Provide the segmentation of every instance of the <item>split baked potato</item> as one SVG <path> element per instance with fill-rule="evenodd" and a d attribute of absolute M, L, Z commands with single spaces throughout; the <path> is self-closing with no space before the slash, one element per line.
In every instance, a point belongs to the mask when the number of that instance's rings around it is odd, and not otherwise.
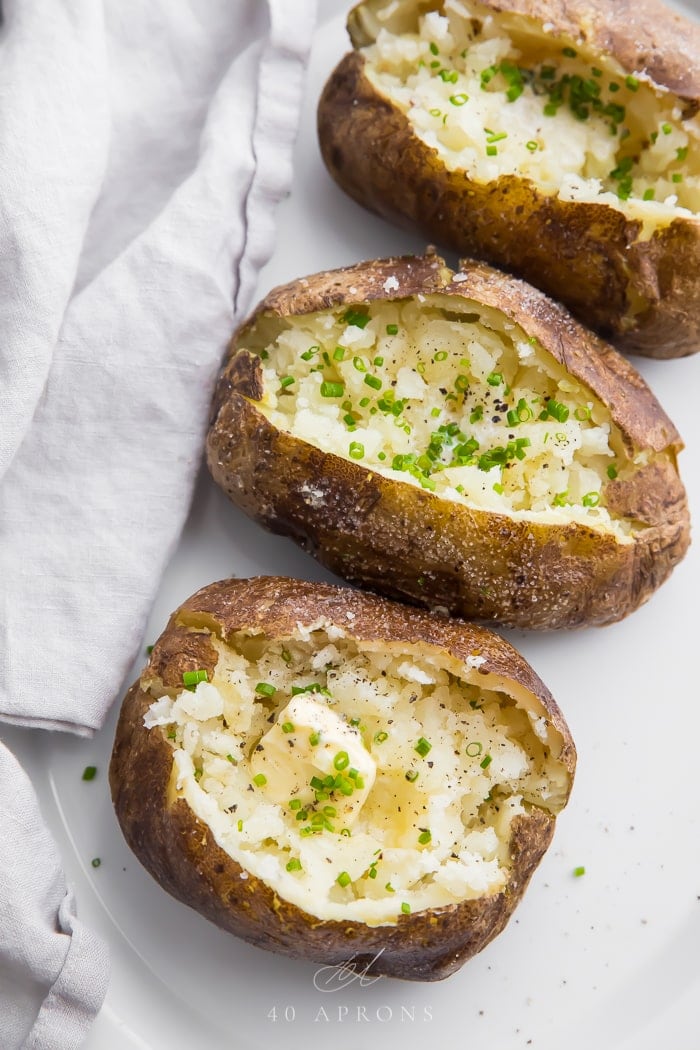
<path fill-rule="evenodd" d="M 309 277 L 272 291 L 235 336 L 216 392 L 206 451 L 211 474 L 236 504 L 272 531 L 290 536 L 333 571 L 369 589 L 472 619 L 542 629 L 608 623 L 626 615 L 647 599 L 682 557 L 689 543 L 688 508 L 675 460 L 682 440 L 639 374 L 622 357 L 535 289 L 484 264 L 467 262 L 455 273 L 431 252 L 425 256 L 379 260 Z"/>
<path fill-rule="evenodd" d="M 439 245 L 501 265 L 546 291 L 623 350 L 664 358 L 690 354 L 700 347 L 700 28 L 653 0 L 367 0 L 350 11 L 348 27 L 354 48 L 333 71 L 320 99 L 317 121 L 322 155 L 333 178 L 354 200 L 389 219 L 415 228 Z"/>
<path fill-rule="evenodd" d="M 223 928 L 265 949 L 330 964 L 350 962 L 370 972 L 415 980 L 435 980 L 448 976 L 503 929 L 552 837 L 556 816 L 568 801 L 576 754 L 568 729 L 550 693 L 522 657 L 506 642 L 489 631 L 347 589 L 277 578 L 224 581 L 201 589 L 175 612 L 122 706 L 110 769 L 110 782 L 116 813 L 129 846 L 163 888 Z"/>

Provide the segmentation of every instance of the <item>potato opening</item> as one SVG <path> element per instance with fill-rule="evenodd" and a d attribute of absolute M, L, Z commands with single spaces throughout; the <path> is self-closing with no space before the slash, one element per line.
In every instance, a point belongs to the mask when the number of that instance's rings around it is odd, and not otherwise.
<path fill-rule="evenodd" d="M 258 877 L 285 899 L 321 919 L 351 919 L 373 925 L 395 923 L 402 915 L 497 893 L 509 881 L 511 822 L 536 807 L 554 814 L 566 803 L 570 778 L 560 758 L 563 742 L 535 695 L 495 675 L 478 671 L 484 660 L 475 652 L 466 665 L 435 648 L 395 643 L 360 643 L 346 637 L 338 626 L 320 623 L 300 628 L 295 636 L 272 642 L 260 635 L 238 634 L 226 644 L 212 635 L 219 659 L 212 678 L 178 691 L 150 686 L 156 698 L 143 719 L 149 731 L 163 733 L 173 749 L 173 789 L 211 829 L 216 842 L 248 872 Z"/>
<path fill-rule="evenodd" d="M 647 454 L 631 458 L 607 408 L 531 337 L 497 310 L 462 298 L 437 294 L 402 300 L 385 301 L 285 319 L 262 319 L 238 344 L 263 357 L 264 395 L 258 406 L 276 427 L 326 451 L 361 464 L 372 471 L 478 508 L 551 523 L 575 521 L 613 532 L 624 542 L 639 524 L 612 513 L 606 505 L 606 485 L 613 479 L 632 475 Z"/>
<path fill-rule="evenodd" d="M 626 73 L 615 59 L 594 54 L 577 42 L 547 33 L 542 25 L 524 16 L 494 12 L 470 0 L 444 0 L 419 18 L 416 4 L 402 1 L 375 5 L 356 16 L 364 31 L 359 38 L 375 41 L 362 49 L 367 78 L 406 115 L 417 137 L 437 151 L 448 170 L 465 172 L 473 181 L 485 183 L 510 174 L 531 180 L 542 192 L 568 200 L 602 202 L 642 221 L 647 237 L 659 223 L 681 215 L 697 214 L 700 204 L 700 134 L 694 108 L 667 91 L 653 86 L 644 76 Z"/>

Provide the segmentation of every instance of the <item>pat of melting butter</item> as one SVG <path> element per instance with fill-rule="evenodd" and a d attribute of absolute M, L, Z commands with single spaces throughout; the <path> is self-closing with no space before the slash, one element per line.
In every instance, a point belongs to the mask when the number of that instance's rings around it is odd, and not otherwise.
<path fill-rule="evenodd" d="M 350 725 L 324 703 L 320 703 L 310 695 L 302 694 L 294 697 L 279 714 L 277 721 L 260 740 L 251 756 L 250 762 L 253 774 L 266 778 L 261 790 L 273 801 L 286 804 L 290 799 L 299 798 L 302 803 L 314 802 L 316 789 L 312 783 L 330 777 L 339 778 L 347 793 L 341 788 L 335 791 L 334 802 L 339 825 L 350 827 L 356 820 L 374 784 L 376 773 L 376 764 L 365 747 L 360 733 L 356 727 Z"/>

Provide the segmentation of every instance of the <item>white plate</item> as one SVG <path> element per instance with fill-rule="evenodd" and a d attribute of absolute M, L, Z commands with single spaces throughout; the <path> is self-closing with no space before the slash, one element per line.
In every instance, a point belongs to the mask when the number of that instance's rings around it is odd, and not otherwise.
<path fill-rule="evenodd" d="M 367 988 L 355 983 L 337 992 L 318 992 L 313 983 L 315 966 L 276 957 L 239 942 L 167 896 L 145 873 L 124 844 L 112 812 L 106 776 L 116 713 L 92 742 L 2 727 L 3 737 L 32 775 L 47 819 L 59 843 L 70 880 L 76 885 L 82 918 L 106 938 L 112 951 L 113 974 L 107 1002 L 85 1046 L 90 1050 L 169 1050 L 261 1048 L 365 1050 L 381 1042 L 389 1050 L 410 1050 L 427 1045 L 469 1047 L 485 1041 L 496 1050 L 658 1050 L 663 1043 L 677 1050 L 698 1050 L 697 1005 L 700 1000 L 700 862 L 697 742 L 700 738 L 700 706 L 692 656 L 698 635 L 699 555 L 696 547 L 648 605 L 620 625 L 565 634 L 508 633 L 553 691 L 565 711 L 579 749 L 579 770 L 571 804 L 560 820 L 555 840 L 508 929 L 457 975 L 434 986 L 381 979 Z M 261 294 L 276 282 L 364 258 L 423 249 L 423 242 L 368 215 L 339 192 L 324 172 L 315 140 L 315 102 L 325 77 L 346 47 L 341 0 L 323 0 L 324 11 L 312 58 L 292 196 L 280 210 L 279 248 L 260 279 Z M 202 475 L 185 535 L 158 593 L 146 641 L 156 638 L 172 608 L 201 585 L 231 574 L 280 573 L 322 580 L 329 575 L 288 541 L 267 534 L 243 517 Z M 681 464 L 695 518 L 700 521 L 699 356 L 676 362 L 637 362 L 688 442 Z M 84 784 L 80 775 L 87 764 L 98 766 L 97 780 Z M 586 865 L 585 877 L 572 876 L 577 865 Z"/>

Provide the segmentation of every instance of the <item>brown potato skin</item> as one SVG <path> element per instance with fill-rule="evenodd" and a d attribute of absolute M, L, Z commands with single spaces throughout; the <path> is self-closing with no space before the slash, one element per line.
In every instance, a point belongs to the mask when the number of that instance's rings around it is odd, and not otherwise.
<path fill-rule="evenodd" d="M 406 116 L 374 88 L 364 73 L 365 58 L 355 50 L 344 57 L 331 75 L 321 95 L 318 110 L 318 133 L 322 156 L 333 179 L 357 202 L 394 223 L 416 229 L 433 241 L 460 254 L 475 255 L 519 275 L 558 300 L 623 351 L 661 358 L 681 357 L 700 350 L 700 219 L 679 217 L 644 241 L 639 239 L 641 224 L 606 204 L 564 201 L 543 193 L 529 180 L 507 175 L 486 183 L 471 181 L 464 173 L 447 171 L 437 153 L 415 135 Z M 700 101 L 700 28 L 655 2 L 629 3 L 510 0 L 503 4 L 488 0 L 483 6 L 554 25 L 553 34 L 569 41 L 581 40 L 599 52 L 614 55 L 628 72 L 646 72 L 655 83 L 680 95 L 693 112 Z M 362 27 L 362 9 L 382 6 L 371 0 L 350 12 L 349 26 L 356 48 L 371 40 Z"/>
<path fill-rule="evenodd" d="M 438 981 L 456 970 L 503 929 L 551 840 L 555 815 L 536 809 L 514 820 L 512 838 L 513 867 L 507 887 L 493 896 L 400 917 L 394 926 L 371 927 L 357 922 L 322 921 L 282 899 L 252 874 L 241 879 L 242 868 L 216 844 L 209 830 L 181 798 L 171 803 L 169 791 L 173 752 L 161 728 L 145 730 L 142 717 L 154 698 L 143 690 L 147 683 L 168 677 L 173 685 L 181 683 L 182 670 L 207 669 L 212 676 L 217 660 L 207 632 L 213 629 L 224 641 L 253 628 L 272 640 L 292 637 L 299 622 L 310 625 L 322 615 L 358 640 L 403 643 L 450 654 L 462 662 L 478 651 L 485 661 L 478 673 L 501 675 L 537 695 L 563 742 L 560 760 L 573 779 L 576 756 L 569 730 L 551 694 L 523 658 L 503 639 L 481 628 L 443 619 L 345 588 L 272 577 L 224 581 L 200 590 L 177 610 L 153 650 L 148 666 L 124 698 L 118 723 L 109 776 L 115 810 L 127 843 L 147 870 L 169 893 L 233 934 L 257 946 L 286 955 L 333 965 L 354 959 L 359 969 L 371 964 L 369 972 L 411 980 Z"/>
<path fill-rule="evenodd" d="M 567 628 L 618 621 L 648 599 L 682 557 L 690 543 L 686 494 L 677 472 L 676 455 L 683 442 L 640 375 L 614 349 L 574 321 L 565 310 L 528 285 L 480 263 L 466 262 L 455 276 L 435 254 L 422 257 L 370 262 L 312 277 L 273 290 L 233 340 L 230 359 L 219 380 L 207 445 L 209 471 L 231 500 L 271 531 L 292 537 L 323 564 L 350 581 L 391 597 L 446 610 L 461 617 L 532 629 Z M 236 347 L 266 318 L 433 292 L 439 292 L 497 307 L 522 327 L 607 405 L 628 447 L 667 453 L 627 481 L 610 481 L 604 490 L 610 508 L 648 524 L 632 544 L 622 544 L 612 535 L 578 524 L 544 525 L 457 504 L 405 482 L 387 478 L 359 464 L 322 451 L 273 427 L 256 405 L 262 394 L 260 359 Z M 399 289 L 388 293 L 383 285 L 388 268 L 398 281 Z"/>

